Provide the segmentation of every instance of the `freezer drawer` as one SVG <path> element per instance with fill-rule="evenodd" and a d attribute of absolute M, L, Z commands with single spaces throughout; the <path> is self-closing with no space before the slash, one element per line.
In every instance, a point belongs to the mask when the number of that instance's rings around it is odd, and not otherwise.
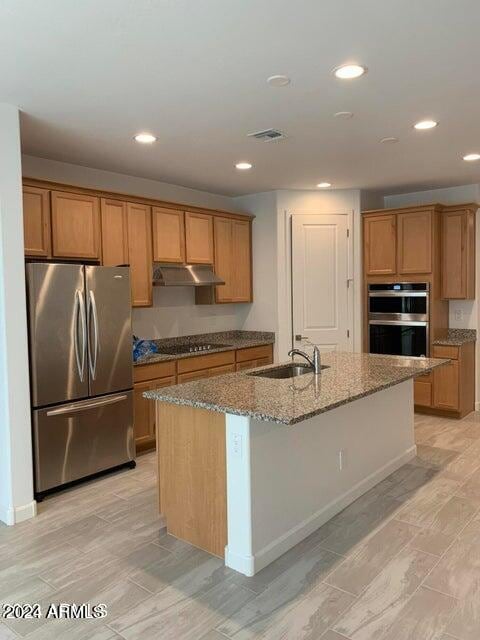
<path fill-rule="evenodd" d="M 81 401 L 33 411 L 35 482 L 35 492 L 40 493 L 61 485 L 134 460 L 133 415 L 133 395 L 131 391 Z"/>

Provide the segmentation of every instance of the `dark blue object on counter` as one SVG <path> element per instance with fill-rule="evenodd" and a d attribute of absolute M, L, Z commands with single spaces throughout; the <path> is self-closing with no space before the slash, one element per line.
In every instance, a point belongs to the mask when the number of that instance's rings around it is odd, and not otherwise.
<path fill-rule="evenodd" d="M 142 340 L 135 336 L 133 336 L 133 361 L 135 362 L 148 356 L 158 353 L 158 348 L 155 342 L 151 340 Z"/>

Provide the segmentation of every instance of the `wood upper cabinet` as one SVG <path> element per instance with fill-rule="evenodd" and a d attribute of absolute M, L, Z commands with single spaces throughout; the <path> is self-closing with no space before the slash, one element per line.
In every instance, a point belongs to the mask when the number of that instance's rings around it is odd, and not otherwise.
<path fill-rule="evenodd" d="M 363 217 L 364 239 L 364 269 L 366 275 L 385 275 L 397 273 L 396 256 L 396 214 L 379 214 L 381 215 L 367 216 Z"/>
<path fill-rule="evenodd" d="M 128 246 L 129 262 L 131 270 L 132 306 L 139 307 L 151 306 L 153 301 L 152 268 L 152 231 L 151 208 L 145 205 L 127 202 Z"/>
<path fill-rule="evenodd" d="M 226 284 L 216 287 L 216 302 L 248 302 L 252 300 L 251 266 L 251 252 L 250 221 L 222 218 L 215 218 L 214 226 L 215 248 L 215 273 L 224 280 Z"/>
<path fill-rule="evenodd" d="M 94 196 L 58 191 L 51 191 L 52 244 L 52 255 L 59 258 L 96 260 L 100 260 L 100 222 L 99 199 Z"/>
<path fill-rule="evenodd" d="M 50 190 L 25 185 L 23 188 L 23 209 L 24 239 L 25 255 L 29 256 L 42 257 L 47 258 L 51 257 L 51 224 L 50 201 Z"/>
<path fill-rule="evenodd" d="M 213 228 L 213 221 L 211 215 L 189 212 L 185 212 L 185 231 L 186 253 L 186 262 L 190 264 L 213 264 L 214 259 Z"/>
<path fill-rule="evenodd" d="M 184 221 L 185 215 L 183 211 L 157 207 L 153 207 L 152 212 L 153 236 L 153 258 L 155 262 L 170 263 L 185 263 L 185 226 Z"/>
<path fill-rule="evenodd" d="M 453 207 L 445 207 L 442 216 L 442 297 L 446 299 L 475 299 L 475 209 L 465 208 L 458 208 Z"/>
<path fill-rule="evenodd" d="M 128 236 L 127 203 L 117 200 L 102 198 L 101 203 L 102 246 L 102 264 L 106 266 L 114 266 L 125 265 L 129 263 Z"/>
<path fill-rule="evenodd" d="M 403 274 L 409 274 L 432 273 L 432 264 L 433 216 L 432 211 L 424 211 L 401 213 L 397 215 L 397 247 L 398 273 Z"/>

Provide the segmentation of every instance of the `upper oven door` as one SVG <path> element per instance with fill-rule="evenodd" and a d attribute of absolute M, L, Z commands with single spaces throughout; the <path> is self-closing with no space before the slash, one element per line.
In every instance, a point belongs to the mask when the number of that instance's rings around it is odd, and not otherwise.
<path fill-rule="evenodd" d="M 396 292 L 377 291 L 369 293 L 369 314 L 385 313 L 392 314 L 412 314 L 426 316 L 428 313 L 428 301 L 427 292 Z"/>

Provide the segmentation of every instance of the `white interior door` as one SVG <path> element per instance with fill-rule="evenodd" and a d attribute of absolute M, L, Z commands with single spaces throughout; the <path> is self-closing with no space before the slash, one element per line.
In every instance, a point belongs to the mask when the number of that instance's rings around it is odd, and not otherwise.
<path fill-rule="evenodd" d="M 309 351 L 308 343 L 318 344 L 322 351 L 343 350 L 350 350 L 349 275 L 349 255 L 348 216 L 339 214 L 333 215 L 292 215 L 292 305 L 294 347 Z"/>

